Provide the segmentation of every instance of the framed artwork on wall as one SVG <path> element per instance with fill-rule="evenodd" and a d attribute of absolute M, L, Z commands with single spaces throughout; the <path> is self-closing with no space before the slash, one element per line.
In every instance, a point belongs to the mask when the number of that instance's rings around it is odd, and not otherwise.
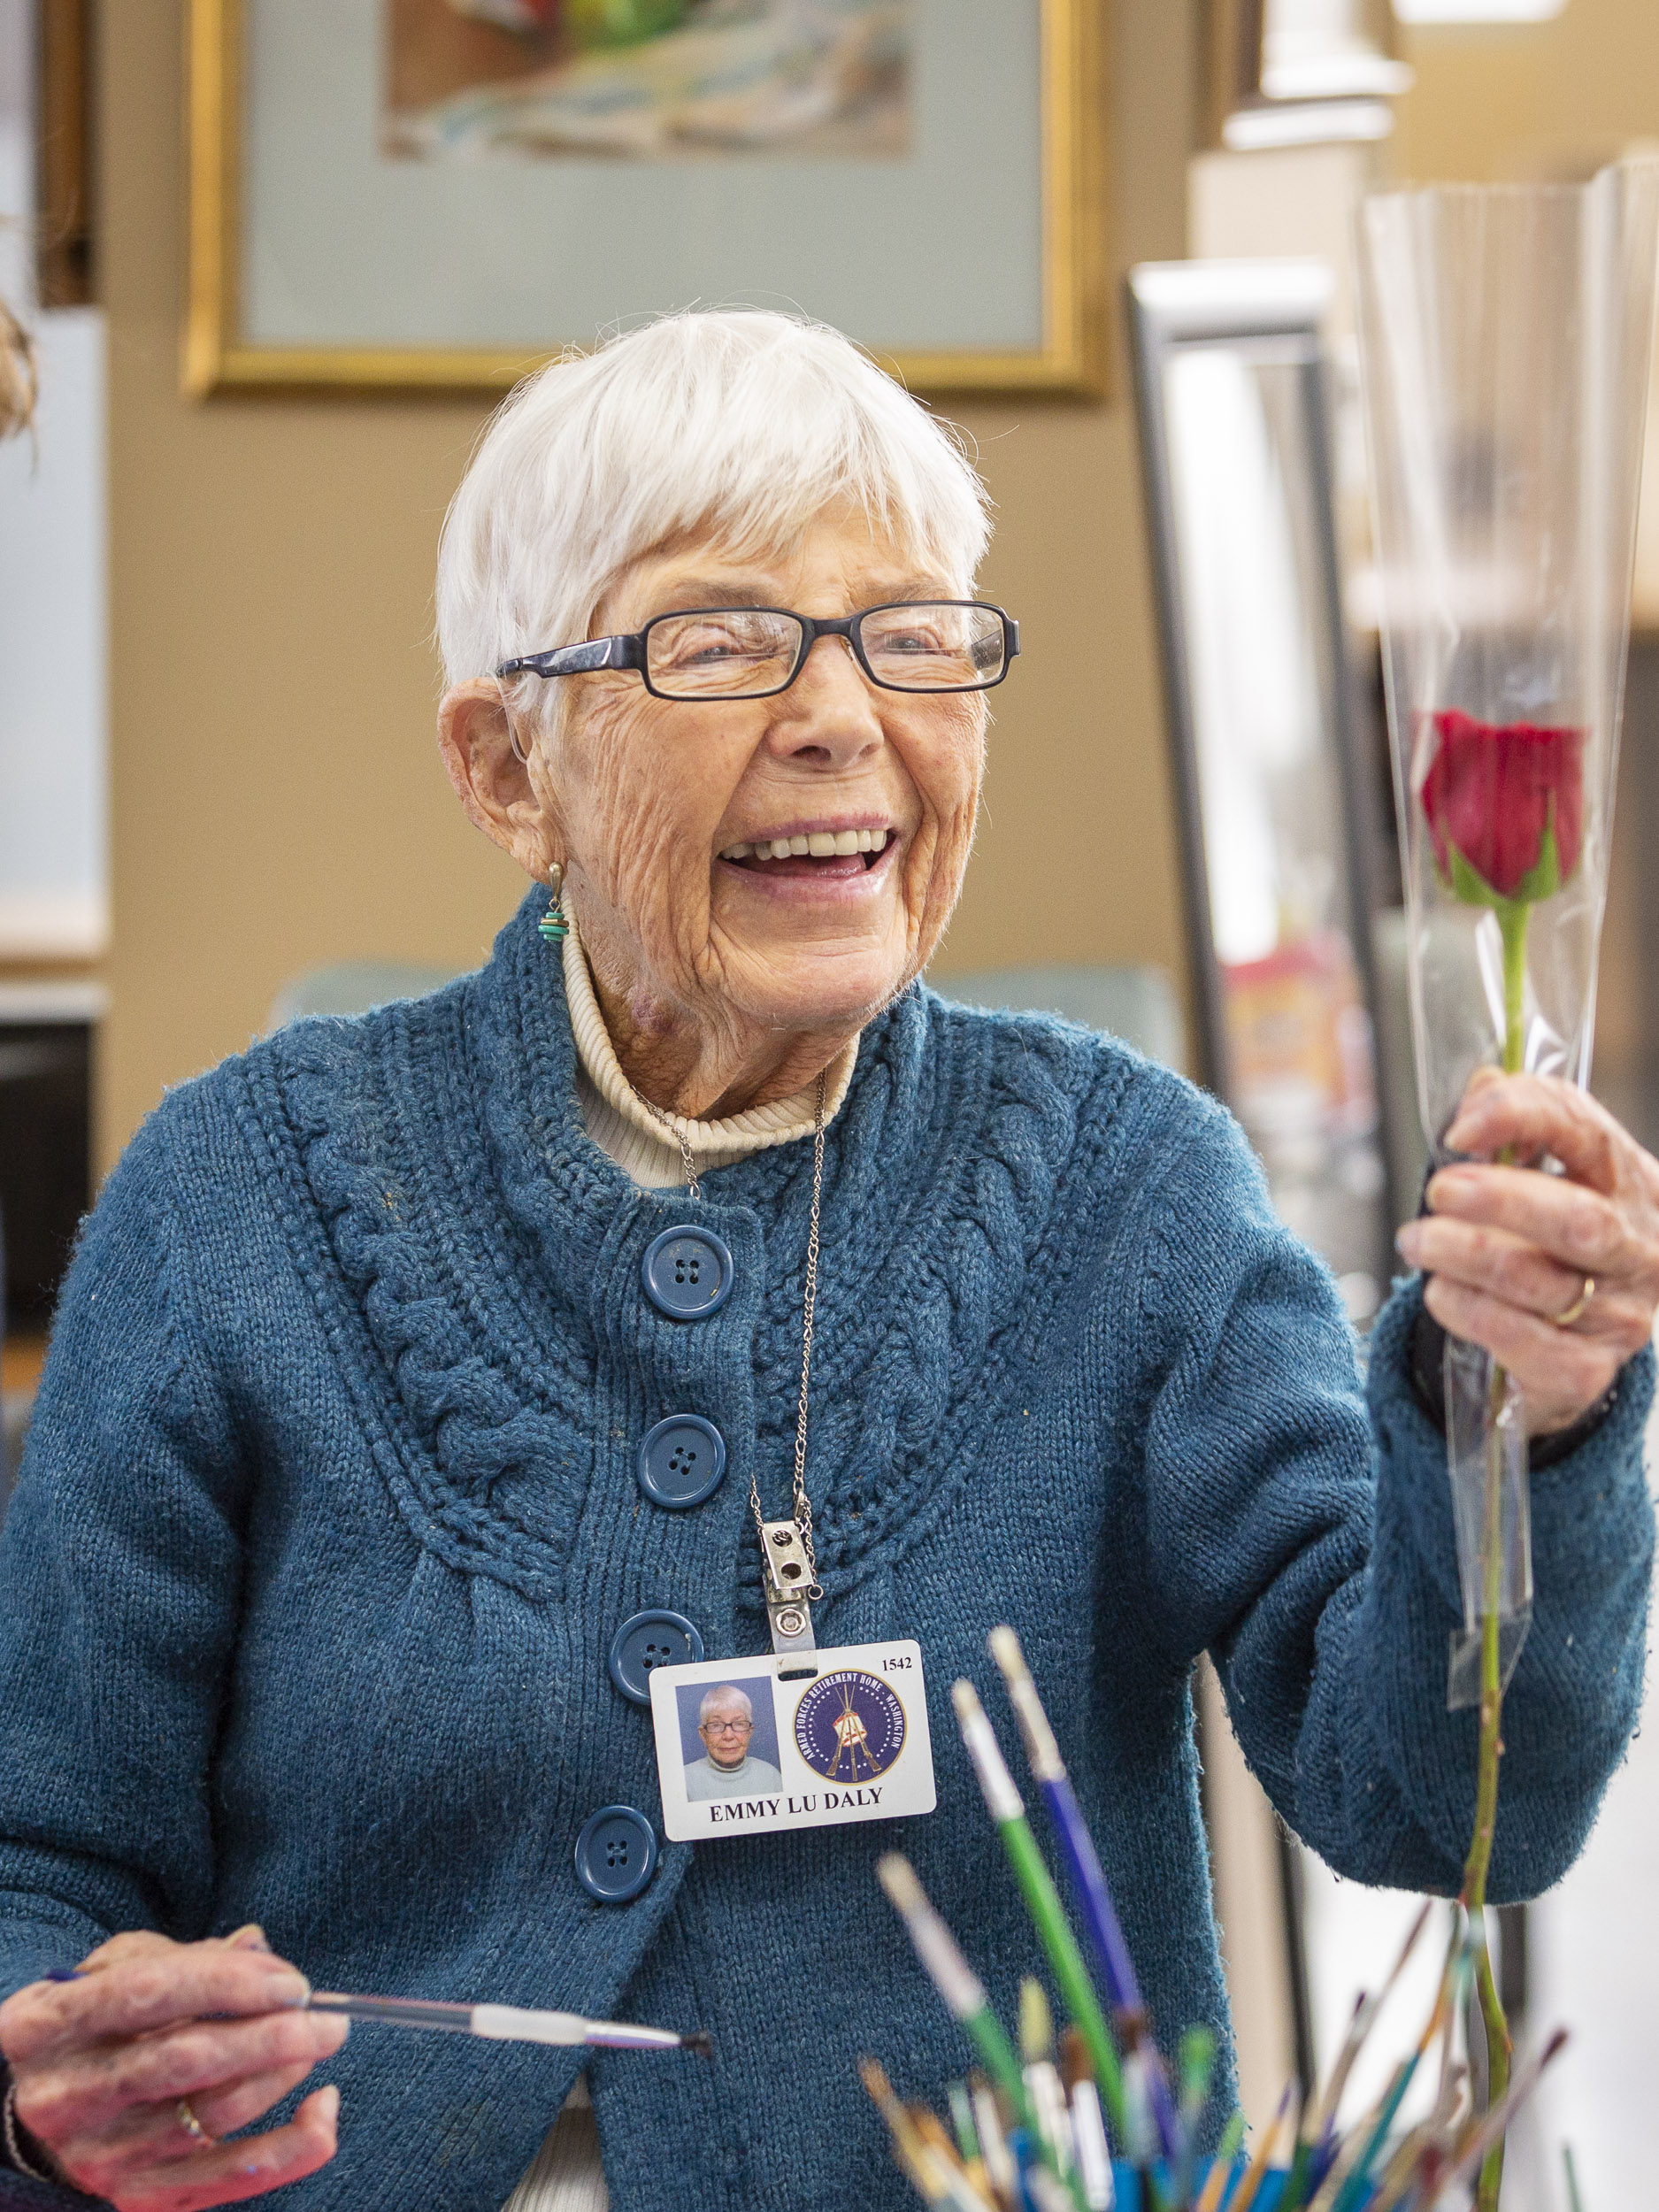
<path fill-rule="evenodd" d="M 189 280 L 182 381 L 193 396 L 231 388 L 504 388 L 546 357 L 636 317 L 678 307 L 738 303 L 795 307 L 841 326 L 920 389 L 1097 394 L 1103 376 L 1101 64 L 1097 0 L 189 0 Z"/>

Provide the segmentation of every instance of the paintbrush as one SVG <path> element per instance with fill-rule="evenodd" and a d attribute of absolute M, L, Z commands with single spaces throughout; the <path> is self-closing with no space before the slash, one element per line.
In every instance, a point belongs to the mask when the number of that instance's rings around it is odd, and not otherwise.
<path fill-rule="evenodd" d="M 968 2087 L 959 2080 L 949 2084 L 948 2093 L 958 2154 L 972 2185 L 981 2194 L 988 2197 L 993 2193 L 979 2141 Z"/>
<path fill-rule="evenodd" d="M 1015 2212 L 1018 2195 L 1018 2170 L 1007 2140 L 991 2081 L 982 2072 L 970 2075 L 969 2095 L 984 2164 L 992 2192 L 1002 2212 Z"/>
<path fill-rule="evenodd" d="M 1434 2112 L 1402 2142 L 1378 2185 L 1366 2212 L 1390 2212 L 1413 2188 L 1425 2156 L 1434 2151 L 1448 2156 L 1465 2124 L 1460 2112 L 1468 2069 L 1460 2063 L 1445 2065 Z"/>
<path fill-rule="evenodd" d="M 1425 2212 L 1431 2212 L 1448 2190 L 1464 2186 L 1472 2179 L 1490 2149 L 1504 2136 L 1517 2110 L 1536 2088 L 1539 2079 L 1569 2039 L 1565 2029 L 1556 2029 L 1539 2054 L 1517 2068 L 1506 2094 L 1472 2127 L 1449 2168 L 1440 2179 L 1432 2195 L 1425 2199 Z"/>
<path fill-rule="evenodd" d="M 989 1810 L 1069 2012 L 1084 2036 L 1114 2131 L 1121 2141 L 1127 2135 L 1118 2061 L 1102 2008 L 1056 1889 L 1025 1816 L 1024 1806 L 972 1684 L 961 1679 L 953 1686 L 952 1699 L 962 1736 Z"/>
<path fill-rule="evenodd" d="M 1272 2119 L 1264 2132 L 1260 2145 L 1226 2208 L 1226 2212 L 1248 2212 L 1259 2193 L 1292 2101 L 1294 2084 L 1286 2082 Z"/>
<path fill-rule="evenodd" d="M 1367 2202 L 1367 2212 L 1391 2212 L 1412 2186 L 1425 2154 L 1441 2143 L 1441 2136 L 1431 2121 L 1408 2132 L 1396 2147 Z"/>
<path fill-rule="evenodd" d="M 472 2004 L 351 1994 L 312 1990 L 306 2000 L 306 2008 L 359 2022 L 472 2035 L 489 2039 L 528 2042 L 549 2046 L 646 2050 L 684 2049 L 711 2057 L 712 2043 L 707 2031 L 676 2032 L 621 2023 L 592 2021 L 572 2013 L 488 2003 Z"/>
<path fill-rule="evenodd" d="M 1182 2037 L 1179 2051 L 1180 2147 L 1173 2174 L 1173 2200 L 1177 2207 L 1185 2208 L 1190 2203 L 1199 2128 L 1208 2103 L 1216 2050 L 1215 2033 L 1204 2025 L 1191 2027 Z"/>
<path fill-rule="evenodd" d="M 1336 2200 L 1358 2161 L 1369 2138 L 1369 2120 L 1380 2107 L 1371 2107 L 1363 2120 L 1340 2144 L 1311 2201 L 1310 2212 L 1333 2212 Z"/>
<path fill-rule="evenodd" d="M 1388 2089 L 1375 2111 L 1375 2116 L 1369 2127 L 1355 2131 L 1359 2147 L 1358 2154 L 1349 2163 L 1332 2201 L 1332 2212 L 1355 2212 L 1370 2185 L 1371 2169 L 1412 2079 L 1421 2054 L 1416 2051 L 1398 2064 Z"/>
<path fill-rule="evenodd" d="M 1356 2001 L 1348 2032 L 1327 2080 L 1299 2128 L 1297 2143 L 1281 2203 L 1282 2212 L 1299 2212 L 1312 2181 L 1314 2162 L 1334 2125 L 1343 2092 L 1374 2023 L 1401 1977 L 1430 1917 L 1432 1903 L 1425 1899 L 1381 1987 L 1373 1996 L 1363 1992 Z"/>
<path fill-rule="evenodd" d="M 929 2204 L 949 2208 L 949 2212 L 991 2212 L 987 2201 L 972 2190 L 952 2161 L 942 2160 L 934 2147 L 923 2138 L 878 2062 L 868 2058 L 859 2061 L 860 2077 L 887 2126 L 896 2162 L 912 2185 Z"/>
<path fill-rule="evenodd" d="M 1217 2144 L 1208 2177 L 1194 2206 L 1194 2212 L 1218 2212 L 1244 2135 L 1245 2123 L 1242 2109 L 1235 2108 Z"/>
<path fill-rule="evenodd" d="M 944 2124 L 928 2105 L 915 2102 L 906 2108 L 918 2136 L 936 2158 L 947 2176 L 959 2180 L 975 2201 L 983 2205 L 989 2193 L 975 2182 Z"/>
<path fill-rule="evenodd" d="M 1349 2027 L 1334 2067 L 1313 2101 L 1304 2110 L 1281 2200 L 1281 2212 L 1298 2212 L 1320 2178 L 1314 2171 L 1320 2147 L 1330 2132 L 1344 2085 L 1370 2024 L 1370 1994 L 1363 1989 L 1356 1999 Z"/>
<path fill-rule="evenodd" d="M 1420 2062 L 1441 2030 L 1455 2016 L 1473 1966 L 1468 1932 L 1455 1943 L 1428 2021 L 1413 2052 L 1398 2066 L 1383 2097 L 1351 2134 L 1312 2200 L 1311 2212 L 1354 2212 L 1369 2184 L 1371 2169 Z"/>
<path fill-rule="evenodd" d="M 1067 2101 L 1055 2059 L 1055 2042 L 1052 2016 L 1046 1994 L 1035 1978 L 1027 1977 L 1020 1983 L 1018 2019 L 1020 2056 L 1028 2100 L 1044 2139 L 1054 2150 L 1056 2165 L 1063 2175 L 1070 2172 L 1075 2162 Z"/>
<path fill-rule="evenodd" d="M 988 1648 L 1002 1673 L 1026 1751 L 1029 1765 L 1053 1822 L 1067 1879 L 1094 1951 L 1113 2012 L 1114 2024 L 1127 2053 L 1143 2047 L 1148 2054 L 1148 2087 L 1163 2154 L 1172 2160 L 1178 2147 L 1175 2115 L 1163 2070 L 1147 2028 L 1147 2013 L 1132 1959 L 1090 1832 L 1079 1805 L 1056 1738 L 1015 1632 L 1005 1624 L 992 1630 Z M 1128 2128 L 1115 2071 L 1104 2071 L 1094 2052 L 1098 2082 L 1120 2144 L 1127 2147 Z"/>
<path fill-rule="evenodd" d="M 877 1876 L 889 1900 L 902 1918 L 918 1955 L 943 2003 L 974 2043 L 991 2077 L 1007 2098 L 1018 2124 L 1037 2132 L 1018 2061 L 979 1979 L 942 1919 L 928 1900 L 910 1863 L 899 1853 L 888 1853 L 877 1863 Z"/>
<path fill-rule="evenodd" d="M 928 1900 L 907 1859 L 893 1852 L 878 1862 L 877 1874 L 887 1894 L 903 1919 L 918 1955 L 943 2002 L 973 2042 L 1033 2148 L 1065 2188 L 1056 2149 L 1046 2139 L 1032 2105 L 1018 2058 L 979 1983 L 941 1916 Z"/>
<path fill-rule="evenodd" d="M 1116 2196 L 1110 2154 L 1101 2100 L 1084 2039 L 1076 2026 L 1068 2026 L 1061 2038 L 1062 2066 L 1080 2192 L 1088 2212 L 1110 2212 Z"/>
<path fill-rule="evenodd" d="M 895 2159 L 906 2177 L 931 2205 L 943 2201 L 946 2193 L 945 2178 L 934 2171 L 933 2162 L 879 2061 L 865 2057 L 857 2062 L 861 2079 L 886 2124 Z"/>

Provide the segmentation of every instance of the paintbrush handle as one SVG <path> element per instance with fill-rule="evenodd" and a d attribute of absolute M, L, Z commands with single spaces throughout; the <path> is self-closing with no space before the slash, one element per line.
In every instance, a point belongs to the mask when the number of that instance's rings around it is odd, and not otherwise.
<path fill-rule="evenodd" d="M 1058 1838 L 1062 1860 L 1086 1928 L 1091 1937 L 1111 2004 L 1116 2009 L 1142 2015 L 1145 2009 L 1133 1966 L 1090 1832 L 1064 1770 L 1040 1784 Z M 1154 2051 L 1147 2072 L 1148 2092 L 1161 2147 L 1167 2161 L 1178 2155 L 1180 2137 L 1167 2081 Z M 1124 2119 L 1113 2113 L 1120 2144 L 1125 2144 Z"/>
<path fill-rule="evenodd" d="M 1234 2119 L 1225 2131 L 1211 2163 L 1210 2171 L 1194 2207 L 1194 2212 L 1219 2212 L 1223 2198 L 1237 2170 L 1237 2153 L 1243 2136 L 1242 2116 L 1235 2113 Z"/>
<path fill-rule="evenodd" d="M 1083 2034 L 1118 2140 L 1126 2142 L 1126 2112 L 1118 2058 L 1102 2010 L 1051 1878 L 1025 1816 L 1023 1801 L 1009 1771 L 995 1732 L 972 1683 L 961 1678 L 952 1686 L 952 1701 L 963 1740 L 984 1797 L 1072 2020 Z M 1064 1779 L 1056 1752 L 1048 1770 L 1053 1776 Z M 1049 1776 L 1039 1773 L 1040 1787 Z"/>
<path fill-rule="evenodd" d="M 473 2033 L 473 2007 L 466 2004 L 349 1994 L 312 1990 L 306 2003 L 310 2010 L 345 2016 L 354 2021 L 374 2022 L 440 2032 Z"/>
<path fill-rule="evenodd" d="M 1068 1777 L 1064 1774 L 1041 1784 L 1060 1843 L 1063 1858 L 1099 1957 L 1110 2001 L 1116 2009 L 1139 2012 L 1144 2009 L 1136 1976 L 1094 1843 Z"/>
<path fill-rule="evenodd" d="M 607 2034 L 611 2024 L 590 2023 L 574 2014 L 492 2004 L 470 2004 L 313 1992 L 309 2001 L 311 2009 L 344 2016 L 355 2021 L 377 2023 L 421 2030 L 465 2033 L 489 2039 L 527 2041 L 568 2048 L 596 2040 L 660 2037 L 663 2047 L 677 2046 L 680 2037 L 664 2032 L 627 2029 Z"/>
<path fill-rule="evenodd" d="M 593 2022 L 569 2012 L 485 2003 L 476 2005 L 312 1991 L 308 2008 L 352 2019 L 416 2029 L 471 2034 L 486 2039 L 523 2041 L 554 2047 L 586 2047 L 634 2049 L 677 2049 L 687 2039 L 676 2032 L 611 2022 Z"/>
<path fill-rule="evenodd" d="M 1010 2039 L 996 2015 L 987 2003 L 975 2012 L 963 2016 L 960 2024 L 973 2042 L 988 2074 L 1006 2096 L 1014 2113 L 1016 2124 L 1035 2131 L 1035 2120 L 1028 2101 L 1021 2067 Z"/>
<path fill-rule="evenodd" d="M 997 1824 L 1006 1852 L 1070 2015 L 1085 2039 L 1117 2141 L 1127 2142 L 1127 2115 L 1118 2061 L 1102 2008 L 1056 1889 L 1024 1813 Z"/>
<path fill-rule="evenodd" d="M 1248 2212 L 1261 2189 L 1290 2103 L 1291 2091 L 1287 2085 L 1274 2116 L 1235 2190 L 1227 2200 L 1226 2212 Z"/>
<path fill-rule="evenodd" d="M 1400 2063 L 1358 2161 L 1351 2170 L 1336 2198 L 1333 2212 L 1355 2212 L 1369 2186 L 1371 2167 L 1415 2074 L 1420 2054 L 1414 2053 Z"/>

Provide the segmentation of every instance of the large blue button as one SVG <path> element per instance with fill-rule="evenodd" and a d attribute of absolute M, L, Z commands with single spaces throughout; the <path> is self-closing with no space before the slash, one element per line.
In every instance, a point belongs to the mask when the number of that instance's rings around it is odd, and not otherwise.
<path fill-rule="evenodd" d="M 638 1455 L 637 1479 L 645 1495 L 658 1506 L 676 1510 L 695 1506 L 710 1496 L 721 1481 L 726 1465 L 726 1448 L 721 1433 L 710 1422 L 695 1414 L 672 1415 L 653 1425 L 642 1440 Z"/>
<path fill-rule="evenodd" d="M 645 1889 L 655 1870 L 659 1848 L 652 1826 L 640 1812 L 624 1804 L 603 1807 L 587 1820 L 575 1844 L 574 1861 L 578 1878 L 589 1893 L 601 1902 L 621 1904 L 631 1901 Z"/>
<path fill-rule="evenodd" d="M 668 1610 L 645 1610 L 624 1621 L 613 1637 L 608 1655 L 609 1673 L 616 1688 L 625 1698 L 641 1706 L 650 1703 L 649 1676 L 657 1667 L 700 1663 L 703 1656 L 703 1639 L 694 1624 L 680 1614 Z"/>
<path fill-rule="evenodd" d="M 733 1259 L 726 1244 L 710 1232 L 693 1226 L 675 1226 L 662 1233 L 649 1244 L 642 1261 L 642 1278 L 647 1294 L 663 1314 L 678 1320 L 702 1319 L 718 1311 L 730 1294 L 734 1277 Z"/>

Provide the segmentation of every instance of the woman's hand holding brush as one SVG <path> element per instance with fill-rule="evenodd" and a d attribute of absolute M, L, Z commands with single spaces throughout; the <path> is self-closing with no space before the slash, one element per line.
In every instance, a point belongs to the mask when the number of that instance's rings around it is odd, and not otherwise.
<path fill-rule="evenodd" d="M 122 1932 L 90 1954 L 73 1976 L 29 1984 L 0 2006 L 0 2046 L 12 2076 L 7 2117 L 24 2161 L 128 2212 L 188 2212 L 249 2199 L 300 2178 L 325 2166 L 336 2152 L 337 2090 L 317 2088 L 282 2127 L 223 2142 L 267 2113 L 346 2040 L 347 2020 L 305 2009 L 310 1987 L 300 1971 L 272 1955 L 257 1926 L 223 1939 L 181 1944 L 150 1932 Z"/>

